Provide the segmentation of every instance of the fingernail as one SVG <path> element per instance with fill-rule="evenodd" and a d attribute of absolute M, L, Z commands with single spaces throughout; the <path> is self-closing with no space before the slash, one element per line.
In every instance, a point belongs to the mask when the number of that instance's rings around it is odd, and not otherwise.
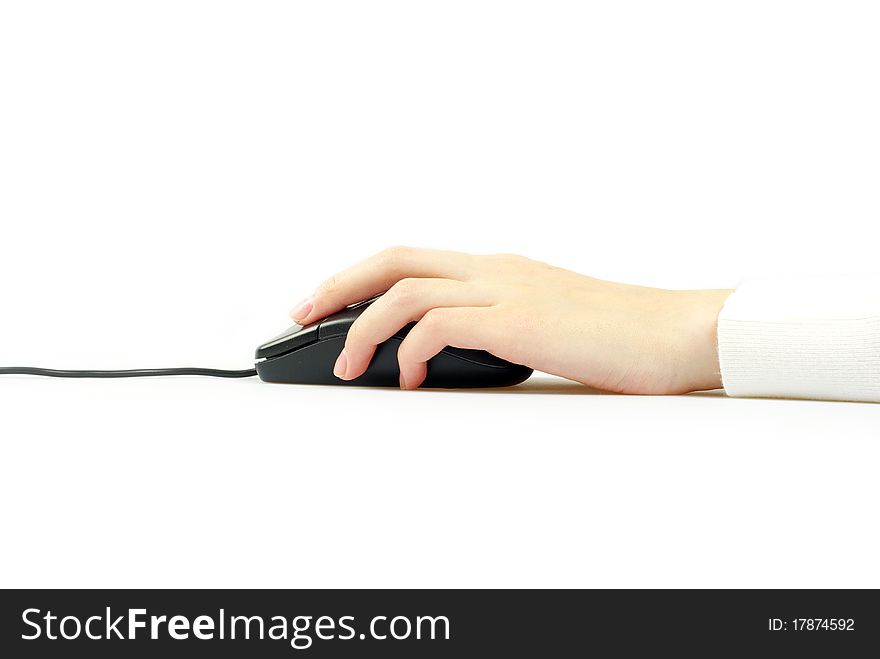
<path fill-rule="evenodd" d="M 296 321 L 303 319 L 309 315 L 313 308 L 313 298 L 309 297 L 298 303 L 290 312 L 291 318 Z"/>
<path fill-rule="evenodd" d="M 401 373 L 399 379 L 400 387 L 401 389 L 405 390 L 407 389 L 406 380 L 403 374 L 404 373 Z"/>
<path fill-rule="evenodd" d="M 340 379 L 344 379 L 347 370 L 348 362 L 347 356 L 344 349 L 339 355 L 335 363 L 333 370 L 333 374 Z"/>

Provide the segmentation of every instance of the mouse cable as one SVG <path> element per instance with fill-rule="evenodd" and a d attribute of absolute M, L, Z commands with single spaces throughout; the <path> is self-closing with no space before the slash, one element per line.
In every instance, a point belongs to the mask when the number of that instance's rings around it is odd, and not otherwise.
<path fill-rule="evenodd" d="M 228 370 L 204 368 L 175 368 L 120 370 L 63 370 L 29 367 L 0 367 L 0 375 L 31 375 L 64 378 L 116 378 L 189 375 L 231 378 L 245 378 L 257 375 L 256 369 L 238 370 Z"/>

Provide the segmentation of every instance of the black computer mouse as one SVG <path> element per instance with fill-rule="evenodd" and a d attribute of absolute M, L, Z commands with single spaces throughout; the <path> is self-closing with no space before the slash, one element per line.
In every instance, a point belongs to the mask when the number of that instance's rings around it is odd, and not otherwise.
<path fill-rule="evenodd" d="M 374 299 L 351 306 L 305 327 L 296 325 L 262 345 L 256 351 L 256 371 L 263 381 L 285 383 L 399 387 L 398 346 L 414 324 L 410 323 L 385 342 L 379 345 L 367 371 L 356 379 L 345 381 L 333 375 L 333 366 L 343 347 L 348 329 Z M 447 347 L 428 362 L 427 376 L 421 388 L 475 388 L 509 386 L 521 383 L 533 373 L 532 369 L 503 360 L 485 351 Z"/>

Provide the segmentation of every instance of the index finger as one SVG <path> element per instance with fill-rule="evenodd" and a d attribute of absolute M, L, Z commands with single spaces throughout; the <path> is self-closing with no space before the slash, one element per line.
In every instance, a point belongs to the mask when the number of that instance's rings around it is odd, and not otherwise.
<path fill-rule="evenodd" d="M 459 252 L 434 250 L 408 247 L 392 247 L 356 264 L 325 281 L 312 296 L 299 303 L 290 313 L 294 321 L 303 326 L 355 303 L 375 296 L 387 290 L 401 279 L 413 277 L 418 278 L 442 278 L 460 280 L 466 278 L 470 270 L 470 256 Z"/>

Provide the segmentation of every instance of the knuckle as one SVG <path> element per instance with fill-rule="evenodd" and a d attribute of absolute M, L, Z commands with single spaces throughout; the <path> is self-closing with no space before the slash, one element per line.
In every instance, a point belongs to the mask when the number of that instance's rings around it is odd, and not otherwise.
<path fill-rule="evenodd" d="M 323 295 L 332 295 L 340 288 L 340 283 L 337 276 L 332 276 L 323 282 L 317 289 L 318 294 Z"/>
<path fill-rule="evenodd" d="M 530 262 L 528 258 L 518 254 L 510 253 L 504 253 L 498 255 L 499 259 L 506 263 L 515 265 L 524 264 Z"/>
<path fill-rule="evenodd" d="M 431 333 L 439 332 L 446 323 L 448 318 L 448 310 L 445 308 L 435 308 L 426 312 L 419 323 L 419 324 L 423 326 L 422 330 Z"/>
<path fill-rule="evenodd" d="M 500 270 L 505 271 L 516 268 L 521 268 L 531 261 L 527 258 L 518 254 L 508 253 L 499 253 L 497 254 L 491 254 L 487 256 L 487 266 L 495 271 Z"/>
<path fill-rule="evenodd" d="M 345 347 L 350 349 L 359 347 L 363 345 L 367 342 L 365 328 L 365 326 L 358 320 L 350 327 L 345 340 Z"/>
<path fill-rule="evenodd" d="M 399 346 L 397 352 L 397 359 L 399 364 L 403 365 L 412 363 L 414 360 L 414 348 L 411 341 L 404 340 Z"/>
<path fill-rule="evenodd" d="M 387 248 L 378 254 L 379 260 L 388 264 L 395 264 L 400 262 L 407 258 L 412 251 L 412 248 L 400 245 L 396 245 Z"/>
<path fill-rule="evenodd" d="M 396 283 L 386 292 L 385 296 L 388 296 L 388 303 L 397 306 L 406 306 L 414 301 L 419 295 L 420 283 L 416 278 L 404 278 Z"/>
<path fill-rule="evenodd" d="M 489 256 L 483 270 L 486 275 L 508 281 L 518 281 L 533 276 L 547 266 L 539 262 L 518 254 L 503 253 Z"/>
<path fill-rule="evenodd" d="M 361 327 L 359 321 L 352 324 L 347 333 L 345 337 L 345 346 L 350 347 L 358 344 L 360 337 L 362 333 Z"/>

